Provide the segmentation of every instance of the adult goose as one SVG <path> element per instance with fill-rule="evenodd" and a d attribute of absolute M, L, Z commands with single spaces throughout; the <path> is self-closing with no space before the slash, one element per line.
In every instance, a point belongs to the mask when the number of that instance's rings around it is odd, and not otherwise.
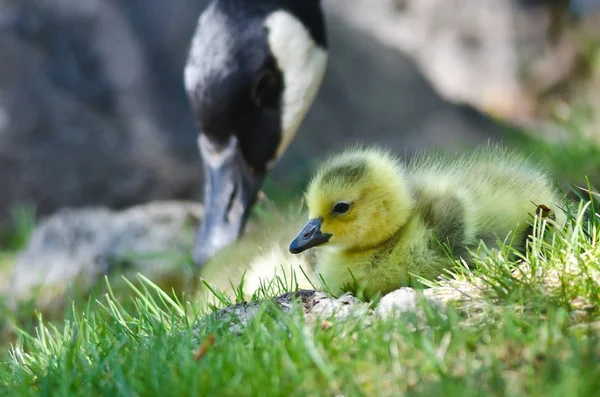
<path fill-rule="evenodd" d="M 233 242 L 242 234 L 248 217 L 266 175 L 288 146 L 314 100 L 323 78 L 327 62 L 327 42 L 324 18 L 319 0 L 213 0 L 201 14 L 192 40 L 184 73 L 185 88 L 198 126 L 198 144 L 204 167 L 204 196 L 205 214 L 198 230 L 194 252 L 194 262 L 200 267 L 218 251 Z"/>

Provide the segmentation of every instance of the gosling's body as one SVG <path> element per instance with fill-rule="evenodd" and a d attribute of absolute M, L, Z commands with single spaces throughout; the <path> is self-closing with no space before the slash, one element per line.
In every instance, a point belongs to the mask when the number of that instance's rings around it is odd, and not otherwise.
<path fill-rule="evenodd" d="M 522 251 L 538 205 L 544 205 L 553 211 L 552 221 L 562 226 L 567 218 L 561 209 L 565 203 L 563 196 L 554 188 L 551 179 L 545 170 L 498 146 L 484 146 L 469 154 L 444 156 L 438 153 L 417 155 L 407 164 L 402 164 L 393 155 L 377 149 L 350 150 L 325 163 L 309 186 L 306 197 L 311 218 L 322 218 L 320 232 L 331 236 L 317 251 L 315 274 L 321 276 L 329 288 L 338 293 L 356 280 L 368 297 L 378 293 L 384 294 L 402 286 L 413 285 L 417 276 L 431 280 L 453 265 L 455 258 L 459 257 L 470 263 L 469 250 L 475 250 L 482 240 L 488 248 L 497 247 L 498 241 L 511 240 L 513 248 Z M 337 214 L 330 208 L 338 202 L 351 202 L 351 209 L 345 214 Z"/>

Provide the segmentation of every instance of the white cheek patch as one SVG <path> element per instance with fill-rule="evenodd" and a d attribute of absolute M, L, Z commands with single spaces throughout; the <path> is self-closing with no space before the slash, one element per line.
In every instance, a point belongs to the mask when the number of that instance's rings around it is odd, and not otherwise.
<path fill-rule="evenodd" d="M 264 22 L 269 31 L 268 38 L 270 50 L 283 74 L 285 86 L 282 101 L 282 135 L 275 159 L 278 159 L 288 146 L 314 100 L 324 76 L 327 62 L 327 51 L 316 44 L 303 24 L 291 14 L 283 10 L 279 10 L 269 15 Z"/>

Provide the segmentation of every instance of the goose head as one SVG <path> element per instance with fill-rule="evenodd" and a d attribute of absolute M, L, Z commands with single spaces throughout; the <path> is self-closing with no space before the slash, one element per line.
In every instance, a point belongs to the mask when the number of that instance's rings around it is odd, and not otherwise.
<path fill-rule="evenodd" d="M 200 16 L 190 48 L 184 75 L 185 87 L 199 130 L 198 144 L 204 168 L 204 198 L 205 214 L 199 227 L 194 254 L 195 263 L 200 266 L 221 249 L 235 241 L 242 233 L 265 177 L 290 143 L 316 96 L 325 72 L 327 60 L 327 45 L 324 19 L 319 0 L 213 0 Z"/>
<path fill-rule="evenodd" d="M 333 157 L 322 165 L 308 186 L 305 197 L 309 212 L 309 220 L 289 246 L 290 252 L 296 254 L 317 246 L 325 245 L 333 249 L 352 252 L 358 252 L 368 250 L 378 246 L 390 238 L 406 223 L 413 213 L 414 201 L 404 175 L 404 170 L 396 157 L 384 150 L 375 147 L 364 149 L 352 149 Z"/>

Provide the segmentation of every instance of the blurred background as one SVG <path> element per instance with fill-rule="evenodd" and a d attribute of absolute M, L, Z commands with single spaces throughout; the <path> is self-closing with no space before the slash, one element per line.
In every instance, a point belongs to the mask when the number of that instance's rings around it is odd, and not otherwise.
<path fill-rule="evenodd" d="M 201 163 L 196 144 L 196 131 L 183 86 L 183 68 L 197 17 L 208 2 L 201 0 L 0 0 L 0 261 L 0 289 L 32 289 L 31 274 L 38 274 L 44 283 L 86 275 L 95 280 L 117 262 L 122 268 L 136 267 L 122 253 L 166 246 L 189 248 L 191 240 L 182 241 L 177 232 L 199 209 L 193 206 L 153 207 L 155 212 L 128 212 L 118 223 L 112 210 L 126 209 L 139 204 L 167 200 L 199 201 L 202 187 Z M 422 148 L 439 147 L 450 150 L 498 139 L 539 157 L 550 164 L 561 184 L 585 184 L 585 176 L 600 182 L 600 0 L 324 0 L 331 52 L 326 76 L 316 100 L 294 140 L 265 185 L 266 196 L 278 201 L 300 192 L 318 159 L 357 141 L 385 145 L 407 156 Z M 30 241 L 35 225 L 49 215 L 57 216 Z M 92 208 L 82 216 L 64 210 Z M 99 229 L 119 233 L 98 238 Z M 138 229 L 127 229 L 129 223 L 141 225 Z M 97 248 L 86 254 L 86 244 Z"/>

